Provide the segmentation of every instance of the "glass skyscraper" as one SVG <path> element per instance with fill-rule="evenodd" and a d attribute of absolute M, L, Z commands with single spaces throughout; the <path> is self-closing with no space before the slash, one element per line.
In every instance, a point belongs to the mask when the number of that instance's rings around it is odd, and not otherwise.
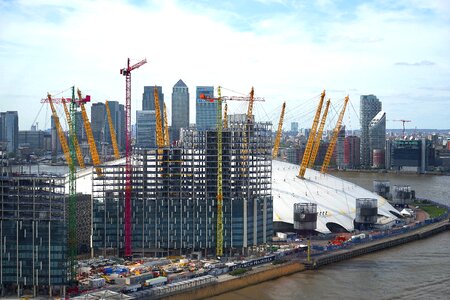
<path fill-rule="evenodd" d="M 6 147 L 6 151 L 10 153 L 14 153 L 17 151 L 19 143 L 18 115 L 18 111 L 9 111 L 5 112 L 0 112 L 0 142 L 5 142 L 7 146 Z"/>
<path fill-rule="evenodd" d="M 378 98 L 374 95 L 360 95 L 360 112 L 361 134 L 361 141 L 360 152 L 361 150 L 360 161 L 362 166 L 367 167 L 371 166 L 371 154 L 369 136 L 369 125 L 372 120 L 382 109 L 382 105 Z"/>
<path fill-rule="evenodd" d="M 145 110 L 141 111 L 136 111 L 136 146 L 142 148 L 152 148 L 156 147 L 156 116 L 154 110 Z"/>
<path fill-rule="evenodd" d="M 197 86 L 196 91 L 196 124 L 197 130 L 202 130 L 215 129 L 217 121 L 217 101 L 210 101 L 206 99 L 200 99 L 201 94 L 210 97 L 214 97 L 214 86 Z"/>
<path fill-rule="evenodd" d="M 180 79 L 173 87 L 172 98 L 172 140 L 179 140 L 180 132 L 180 128 L 189 128 L 189 93 L 188 88 L 184 82 Z"/>

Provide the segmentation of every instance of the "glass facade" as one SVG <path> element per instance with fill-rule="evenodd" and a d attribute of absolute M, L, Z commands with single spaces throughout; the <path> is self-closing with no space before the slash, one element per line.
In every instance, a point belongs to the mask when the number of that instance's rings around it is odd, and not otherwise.
<path fill-rule="evenodd" d="M 180 128 L 189 128 L 189 93 L 188 88 L 184 82 L 180 79 L 173 87 L 172 98 L 172 140 L 179 140 L 180 136 Z"/>
<path fill-rule="evenodd" d="M 371 154 L 369 136 L 369 125 L 372 120 L 382 109 L 382 105 L 378 98 L 374 95 L 361 95 L 360 100 L 360 120 L 361 130 L 360 161 L 361 165 L 367 167 L 371 166 Z"/>
<path fill-rule="evenodd" d="M 154 110 L 149 110 L 145 111 L 136 111 L 136 146 L 143 148 L 152 148 L 156 147 L 156 116 Z"/>
<path fill-rule="evenodd" d="M 214 97 L 214 86 L 197 86 L 196 91 L 196 126 L 197 130 L 211 130 L 216 128 L 217 118 L 217 101 L 211 100 L 211 101 L 200 98 L 202 94 L 208 97 Z"/>

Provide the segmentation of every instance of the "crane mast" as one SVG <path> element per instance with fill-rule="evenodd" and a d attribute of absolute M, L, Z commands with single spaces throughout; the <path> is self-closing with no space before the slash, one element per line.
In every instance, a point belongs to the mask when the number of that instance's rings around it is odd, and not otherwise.
<path fill-rule="evenodd" d="M 164 139 L 162 125 L 162 121 L 160 107 L 157 87 L 155 85 L 154 90 L 154 103 L 155 107 L 156 123 L 156 143 L 158 148 L 163 148 L 164 146 Z"/>
<path fill-rule="evenodd" d="M 125 192 L 125 212 L 124 216 L 125 224 L 125 259 L 130 260 L 132 259 L 132 248 L 131 239 L 132 235 L 131 226 L 131 191 L 132 177 L 131 154 L 132 150 L 131 145 L 131 71 L 138 68 L 147 62 L 146 59 L 143 60 L 134 65 L 130 66 L 130 60 L 128 57 L 127 63 L 127 67 L 120 69 L 120 74 L 125 76 L 126 82 L 126 96 L 125 115 L 126 151 L 125 155 L 126 159 L 126 169 Z"/>
<path fill-rule="evenodd" d="M 84 161 L 83 158 L 76 134 L 75 135 L 76 128 L 75 124 L 73 124 L 75 121 L 75 113 L 71 118 L 71 115 L 67 107 L 66 102 L 64 99 L 62 102 L 68 125 L 69 129 L 69 135 L 71 136 L 71 140 L 75 149 L 76 153 L 77 160 L 80 167 L 80 168 L 84 169 L 85 167 Z M 74 122 L 71 121 L 73 120 Z"/>
<path fill-rule="evenodd" d="M 167 111 L 165 103 L 163 104 L 164 118 L 164 147 L 169 147 L 170 143 L 169 130 L 168 124 Z"/>
<path fill-rule="evenodd" d="M 321 173 L 326 173 L 331 159 L 338 136 L 341 126 L 343 118 L 349 98 L 349 96 L 346 96 L 343 107 L 338 118 L 338 120 L 334 129 L 332 138 L 331 140 L 325 156 L 323 164 L 322 163 Z"/>
<path fill-rule="evenodd" d="M 298 177 L 303 179 L 305 174 L 307 165 L 309 161 L 311 153 L 313 141 L 314 141 L 320 116 L 321 111 L 323 103 L 325 96 L 325 90 L 324 90 L 321 95 L 321 96 L 318 107 L 316 112 L 311 130 L 308 139 L 300 168 L 299 172 Z"/>
<path fill-rule="evenodd" d="M 93 135 L 91 127 L 83 101 L 81 92 L 78 88 L 77 90 L 78 97 L 79 99 L 79 103 L 81 110 L 84 125 L 89 144 L 92 161 L 94 167 L 98 176 L 102 176 L 102 169 L 97 166 L 100 165 L 100 161 L 97 149 Z"/>
<path fill-rule="evenodd" d="M 315 137 L 314 145 L 312 150 L 310 159 L 308 164 L 308 168 L 312 168 L 314 166 L 315 160 L 316 159 L 320 144 L 323 133 L 323 131 L 325 124 L 327 116 L 330 103 L 330 99 L 328 99 L 326 103 L 325 111 L 324 112 L 321 121 L 316 138 Z"/>
<path fill-rule="evenodd" d="M 222 128 L 223 124 L 222 117 L 222 107 L 221 88 L 219 85 L 218 90 L 218 95 L 217 118 L 217 135 L 218 157 L 217 188 L 217 231 L 216 256 L 223 256 L 223 188 L 222 159 Z"/>
<path fill-rule="evenodd" d="M 110 132 L 111 140 L 113 147 L 115 160 L 120 158 L 120 155 L 117 142 L 116 133 L 113 124 L 110 110 L 109 105 L 107 100 L 105 103 L 105 104 L 107 115 Z"/>
<path fill-rule="evenodd" d="M 223 121 L 223 128 L 226 129 L 228 128 L 227 119 L 227 114 L 228 106 L 226 102 L 225 104 L 224 110 Z"/>
<path fill-rule="evenodd" d="M 276 159 L 278 155 L 278 152 L 281 138 L 283 122 L 286 104 L 286 102 L 284 102 L 282 106 L 282 108 L 279 121 L 277 133 L 274 145 L 272 157 L 274 158 L 272 159 Z"/>

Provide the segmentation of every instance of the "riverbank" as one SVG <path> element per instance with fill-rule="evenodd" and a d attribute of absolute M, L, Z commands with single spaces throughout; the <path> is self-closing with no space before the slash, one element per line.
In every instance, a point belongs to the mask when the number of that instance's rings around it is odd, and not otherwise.
<path fill-rule="evenodd" d="M 308 269 L 319 268 L 325 265 L 349 259 L 359 256 L 404 244 L 429 237 L 431 236 L 450 229 L 450 225 L 448 217 L 446 219 L 393 236 L 357 245 L 347 249 L 336 250 L 330 253 L 320 254 L 315 256 L 308 262 L 297 257 L 293 258 L 287 263 L 280 265 L 265 265 L 254 269 L 240 276 L 236 277 L 229 275 L 220 276 L 217 281 L 209 285 L 164 297 L 164 299 L 178 300 L 191 299 L 202 299 L 215 296 L 267 281 L 273 280 L 291 274 L 304 271 Z"/>

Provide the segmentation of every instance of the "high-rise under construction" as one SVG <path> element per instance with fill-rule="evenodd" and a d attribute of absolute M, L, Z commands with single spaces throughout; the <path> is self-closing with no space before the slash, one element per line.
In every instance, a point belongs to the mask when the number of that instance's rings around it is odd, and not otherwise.
<path fill-rule="evenodd" d="M 217 211 L 217 174 L 218 170 L 217 131 L 213 130 L 200 131 L 192 129 L 186 129 L 181 131 L 181 142 L 179 147 L 158 149 L 135 149 L 133 157 L 132 204 L 132 235 L 133 251 L 135 256 L 187 254 L 194 252 L 200 252 L 207 255 L 215 253 L 216 245 Z M 230 118 L 227 128 L 223 130 L 222 146 L 223 194 L 223 254 L 242 253 L 255 246 L 269 242 L 273 233 L 272 222 L 272 197 L 271 186 L 272 166 L 271 153 L 272 147 L 271 124 L 248 121 L 245 116 Z M 113 255 L 122 255 L 124 250 L 124 220 L 125 166 L 121 165 L 103 166 L 103 177 L 93 177 L 93 246 L 96 254 Z"/>

